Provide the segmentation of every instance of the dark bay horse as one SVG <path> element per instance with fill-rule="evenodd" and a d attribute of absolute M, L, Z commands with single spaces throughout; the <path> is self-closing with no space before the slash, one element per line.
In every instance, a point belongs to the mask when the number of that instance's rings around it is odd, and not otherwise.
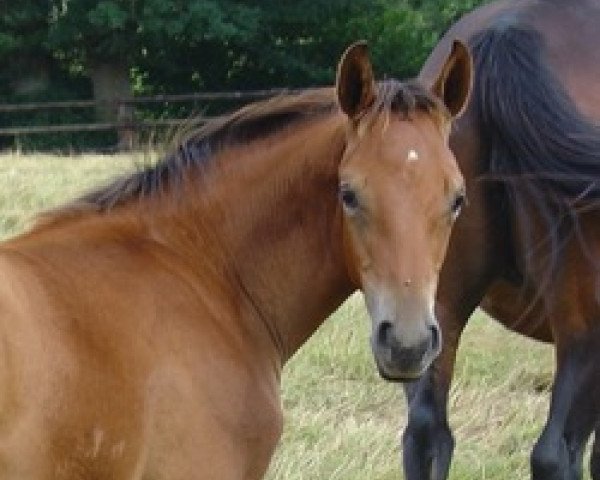
<path fill-rule="evenodd" d="M 547 424 L 531 455 L 532 476 L 536 480 L 581 479 L 583 449 L 598 420 L 600 388 L 600 302 L 600 210 L 600 47 L 600 2 L 596 0 L 525 0 L 495 2 L 469 13 L 449 30 L 422 68 L 421 81 L 431 81 L 456 37 L 469 44 L 474 61 L 474 87 L 469 106 L 451 134 L 451 144 L 466 180 L 469 204 L 453 231 L 438 290 L 437 313 L 444 340 L 442 354 L 421 380 L 408 386 L 409 420 L 403 438 L 404 468 L 407 480 L 446 480 L 454 444 L 447 418 L 447 401 L 458 343 L 467 319 L 478 305 L 510 329 L 556 345 L 556 372 Z M 591 462 L 592 478 L 600 480 L 600 438 L 597 431 Z"/>
<path fill-rule="evenodd" d="M 471 63 L 466 46 L 456 43 L 431 90 L 394 80 L 375 83 L 364 43 L 349 48 L 339 65 L 336 91 L 324 89 L 257 103 L 190 132 L 177 149 L 156 165 L 123 178 L 47 215 L 30 231 L 0 246 L 0 474 L 1 479 L 188 480 L 192 479 L 251 480 L 262 478 L 280 435 L 282 421 L 279 386 L 282 365 L 355 288 L 363 289 L 373 323 L 372 348 L 380 372 L 389 379 L 413 378 L 424 371 L 439 352 L 440 341 L 433 309 L 437 279 L 451 230 L 464 200 L 464 183 L 448 144 L 451 119 L 461 111 L 469 94 Z"/>

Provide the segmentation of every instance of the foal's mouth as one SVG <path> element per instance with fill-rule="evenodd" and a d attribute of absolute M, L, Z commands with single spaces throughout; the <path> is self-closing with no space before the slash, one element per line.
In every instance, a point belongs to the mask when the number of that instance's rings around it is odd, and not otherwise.
<path fill-rule="evenodd" d="M 380 376 L 385 380 L 391 382 L 408 382 L 418 380 L 429 368 L 433 362 L 438 356 L 440 350 L 432 345 L 430 348 L 421 355 L 412 358 L 402 355 L 398 355 L 393 352 L 389 351 L 374 350 L 373 352 L 376 365 Z"/>
<path fill-rule="evenodd" d="M 423 368 L 404 370 L 397 370 L 384 367 L 376 359 L 376 364 L 378 372 L 380 377 L 386 381 L 393 383 L 402 383 L 411 382 L 419 379 L 426 371 L 431 363 L 432 362 L 427 362 Z"/>

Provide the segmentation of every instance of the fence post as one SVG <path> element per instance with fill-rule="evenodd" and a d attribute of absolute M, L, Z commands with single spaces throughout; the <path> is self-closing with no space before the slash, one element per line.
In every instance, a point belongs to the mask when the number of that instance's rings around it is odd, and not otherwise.
<path fill-rule="evenodd" d="M 134 127 L 134 110 L 132 105 L 127 103 L 119 102 L 117 116 L 117 123 L 121 125 L 117 130 L 118 140 L 118 147 L 119 151 L 130 151 L 138 147 L 138 133 Z"/>

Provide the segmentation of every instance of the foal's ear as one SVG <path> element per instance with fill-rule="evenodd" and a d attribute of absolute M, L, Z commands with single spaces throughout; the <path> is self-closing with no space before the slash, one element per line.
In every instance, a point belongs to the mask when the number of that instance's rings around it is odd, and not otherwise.
<path fill-rule="evenodd" d="M 460 115 L 464 110 L 467 105 L 472 85 L 473 69 L 472 58 L 467 46 L 460 41 L 456 40 L 453 43 L 451 52 L 441 70 L 432 88 L 433 93 L 439 97 L 446 106 L 453 117 Z"/>
<path fill-rule="evenodd" d="M 342 56 L 338 65 L 336 81 L 336 89 L 338 102 L 343 112 L 352 120 L 357 120 L 371 105 L 375 98 L 375 84 L 373 72 L 369 57 L 367 43 L 364 41 L 360 41 L 349 46 Z"/>

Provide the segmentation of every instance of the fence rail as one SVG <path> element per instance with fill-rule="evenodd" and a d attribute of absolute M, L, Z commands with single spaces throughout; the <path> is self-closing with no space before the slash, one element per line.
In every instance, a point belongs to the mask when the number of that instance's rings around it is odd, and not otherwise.
<path fill-rule="evenodd" d="M 121 132 L 126 132 L 125 135 L 130 138 L 131 132 L 149 128 L 164 127 L 179 125 L 187 119 L 168 119 L 141 121 L 132 120 L 131 110 L 127 108 L 142 104 L 159 103 L 179 103 L 197 101 L 234 100 L 254 100 L 266 98 L 286 93 L 294 93 L 300 91 L 296 89 L 263 89 L 264 90 L 216 92 L 206 92 L 186 94 L 147 96 L 115 99 L 108 101 L 85 100 L 23 103 L 18 104 L 0 104 L 0 113 L 27 112 L 45 110 L 77 108 L 88 108 L 104 106 L 115 106 L 118 113 L 116 122 L 108 122 L 50 125 L 4 127 L 0 129 L 0 136 L 12 136 L 64 132 L 117 130 L 121 137 Z M 126 116 L 121 115 L 121 111 L 126 111 Z M 205 116 L 204 120 L 210 118 Z"/>
<path fill-rule="evenodd" d="M 186 102 L 198 100 L 242 100 L 246 99 L 250 100 L 270 97 L 281 94 L 298 92 L 298 89 L 266 89 L 262 90 L 242 91 L 214 92 L 203 92 L 199 93 L 166 95 L 144 96 L 128 98 L 116 99 L 109 101 L 87 100 L 42 102 L 7 104 L 0 104 L 0 112 L 9 112 L 39 110 L 69 108 L 84 108 L 104 105 L 108 106 L 113 105 L 131 105 L 149 103 L 169 103 Z"/>
<path fill-rule="evenodd" d="M 178 126 L 190 119 L 165 119 L 163 120 L 128 122 L 111 122 L 84 124 L 73 124 L 55 125 L 37 126 L 9 127 L 0 129 L 0 135 L 21 135 L 51 133 L 59 133 L 83 131 L 95 131 L 110 130 L 114 129 L 119 130 L 137 130 L 147 128 L 171 126 Z M 195 117 L 194 120 L 202 122 L 210 117 Z"/>

